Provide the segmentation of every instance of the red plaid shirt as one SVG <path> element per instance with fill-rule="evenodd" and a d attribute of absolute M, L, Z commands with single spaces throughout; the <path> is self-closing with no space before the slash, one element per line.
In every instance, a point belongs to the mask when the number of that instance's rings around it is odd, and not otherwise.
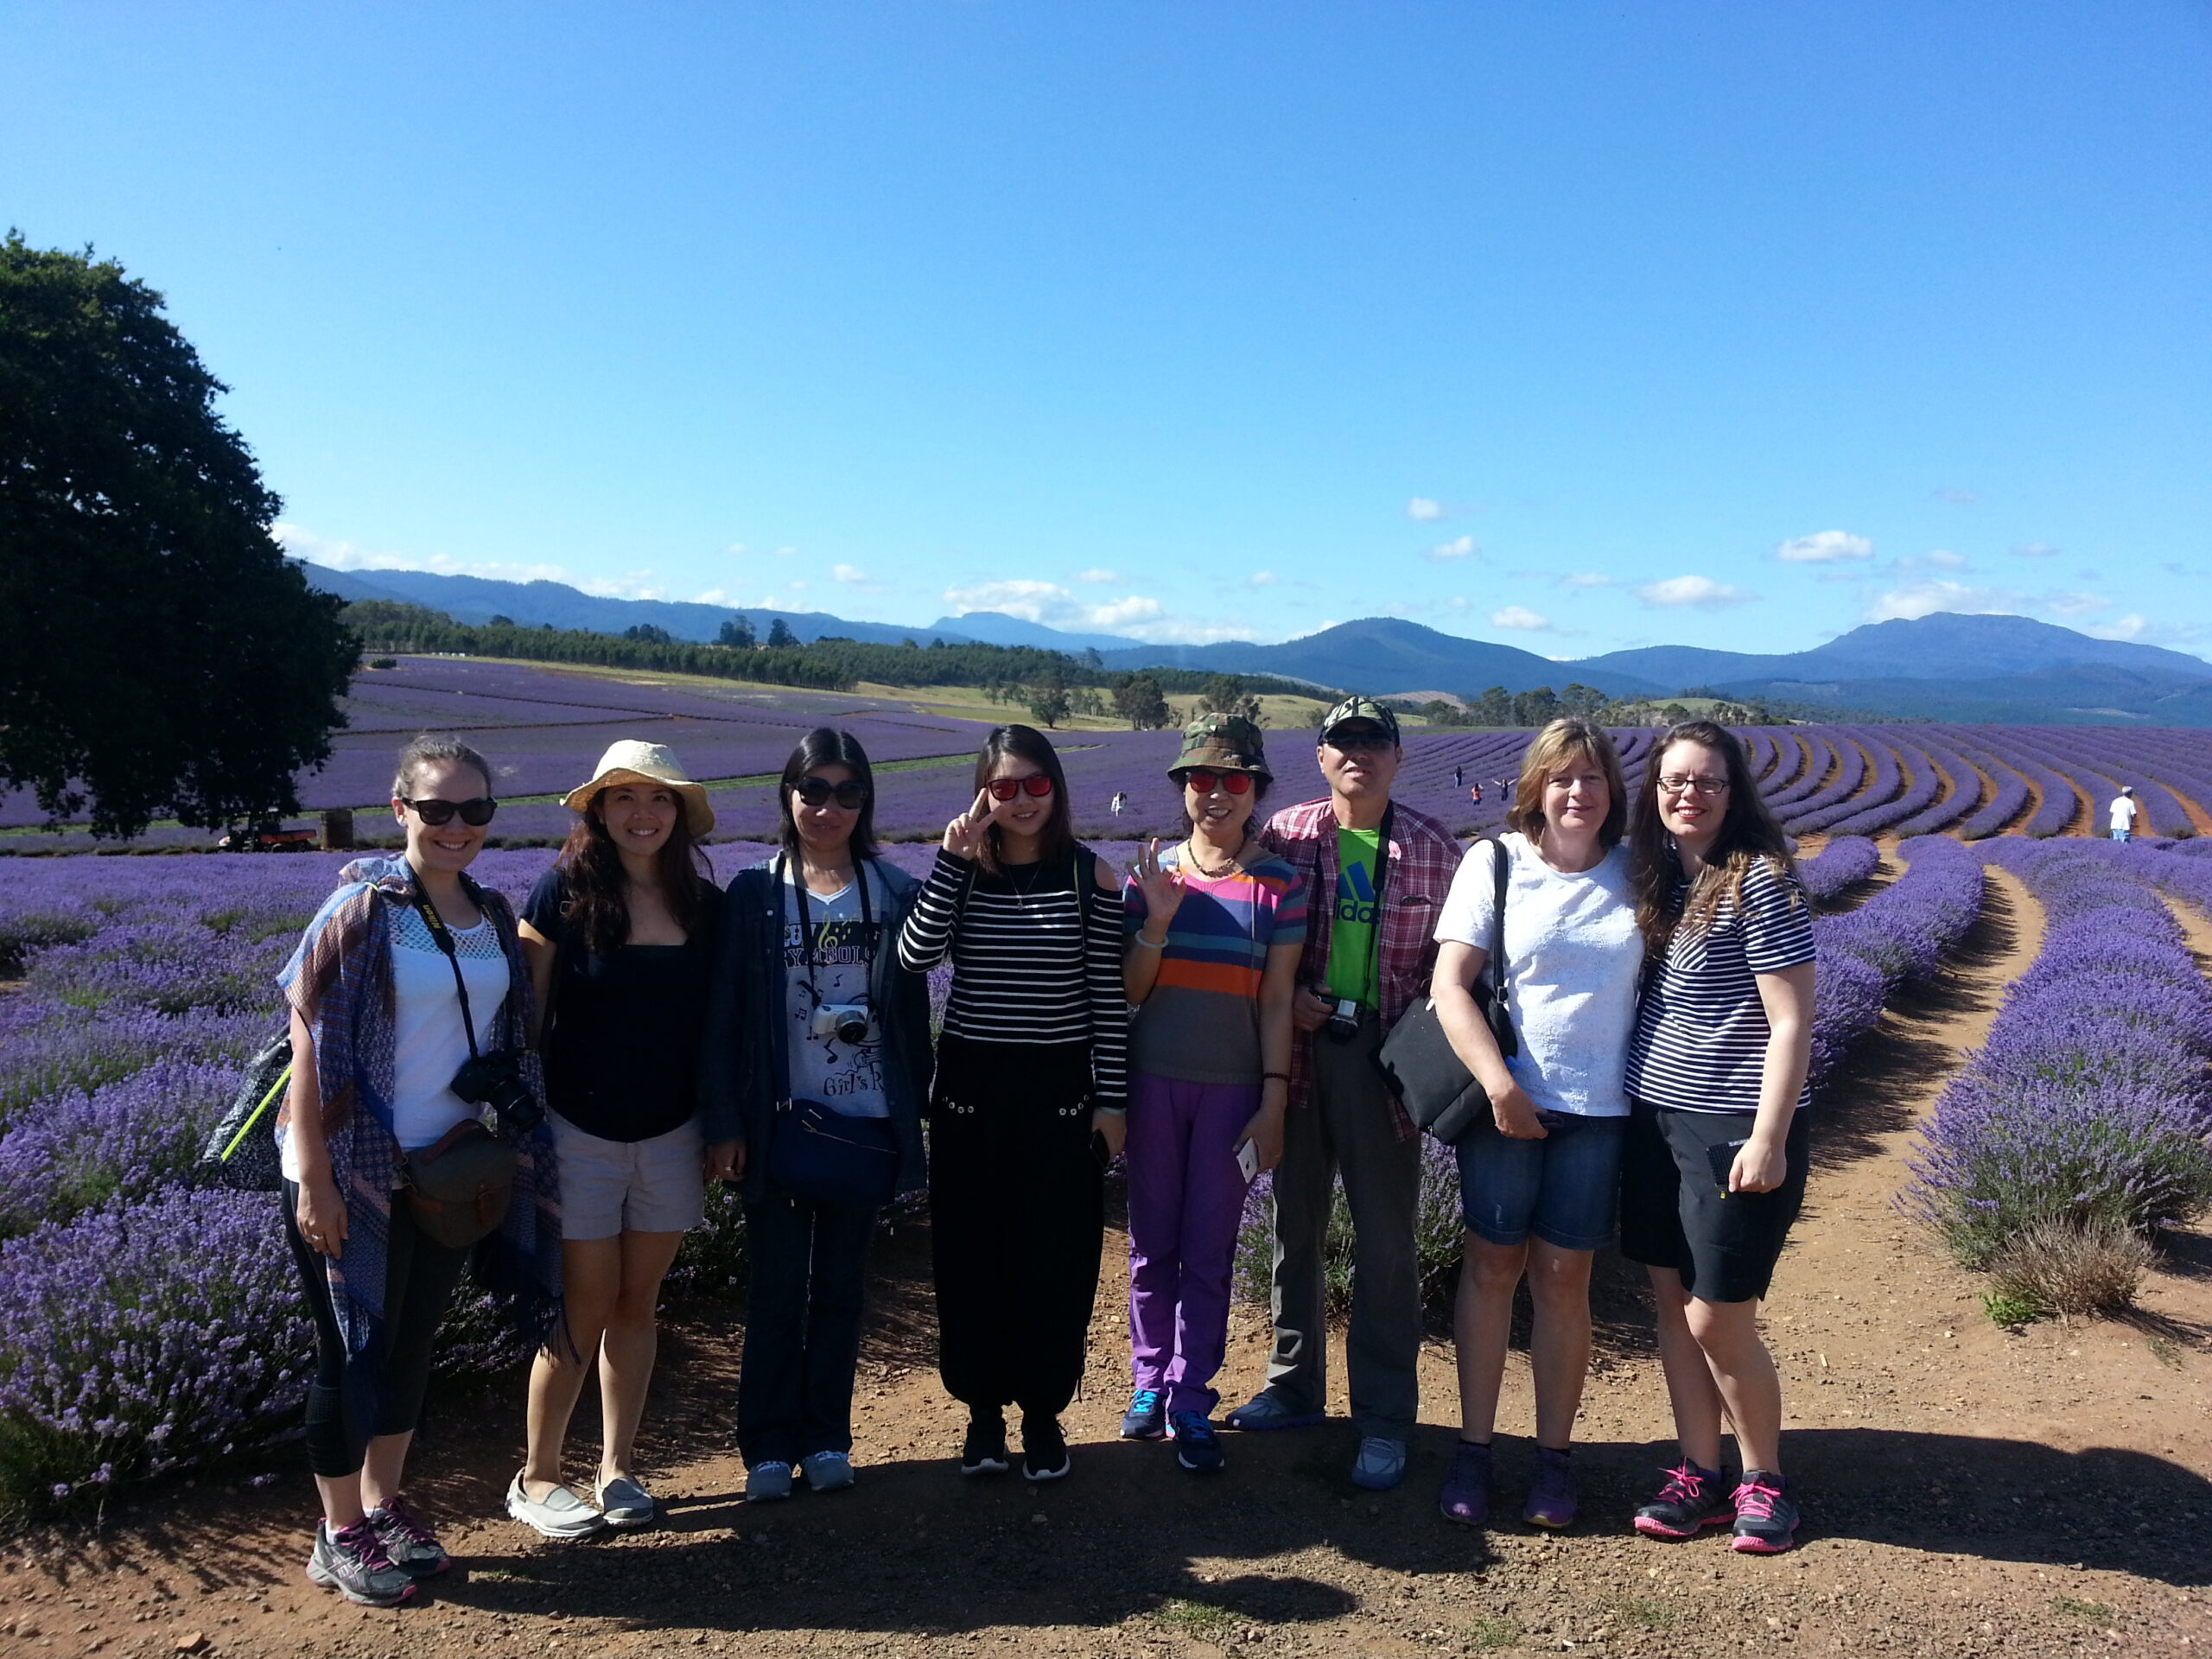
<path fill-rule="evenodd" d="M 1399 803 L 1394 804 L 1377 948 L 1381 1026 L 1386 1033 L 1415 999 L 1426 995 L 1435 958 L 1433 928 L 1465 849 L 1440 822 Z M 1298 977 L 1301 988 L 1325 982 L 1338 868 L 1337 821 L 1330 798 L 1282 809 L 1261 831 L 1261 843 L 1306 875 L 1311 917 Z M 1297 1030 L 1294 1036 L 1289 1104 L 1298 1108 L 1311 1104 L 1313 1083 L 1312 1046 L 1317 1034 Z M 1401 1139 L 1414 1139 L 1419 1132 L 1401 1109 L 1393 1107 Z"/>

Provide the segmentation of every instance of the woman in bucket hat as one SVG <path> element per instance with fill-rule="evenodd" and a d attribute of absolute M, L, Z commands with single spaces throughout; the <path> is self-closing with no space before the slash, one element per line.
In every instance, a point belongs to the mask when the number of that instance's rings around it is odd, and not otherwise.
<path fill-rule="evenodd" d="M 1164 853 L 1156 839 L 1138 853 L 1124 895 L 1125 994 L 1134 1008 L 1127 1134 L 1133 1397 L 1121 1429 L 1124 1439 L 1173 1438 L 1181 1468 L 1196 1474 L 1218 1471 L 1224 1459 L 1210 1419 L 1219 1397 L 1211 1385 L 1224 1358 L 1236 1237 L 1249 1181 L 1280 1159 L 1289 1080 L 1293 999 L 1306 924 L 1306 882 L 1291 864 L 1262 849 L 1249 823 L 1271 780 L 1258 728 L 1241 716 L 1209 713 L 1191 722 L 1169 776 L 1180 790 L 1190 835 Z"/>
<path fill-rule="evenodd" d="M 702 1220 L 705 1180 L 725 1174 L 734 1148 L 702 1144 L 696 1077 L 720 898 L 698 843 L 715 822 L 704 791 L 664 746 L 626 739 L 609 747 L 592 779 L 565 798 L 578 823 L 526 904 L 521 935 L 543 1014 L 540 1033 L 562 1190 L 567 1329 L 537 1355 L 528 1395 L 528 1459 L 506 1494 L 509 1513 L 551 1538 L 651 1523 L 656 1506 L 632 1469 L 632 1452 L 654 1362 L 658 1289 L 686 1231 Z M 591 1502 L 563 1483 L 563 1451 L 570 1415 L 592 1366 L 600 1375 L 604 1441 Z"/>

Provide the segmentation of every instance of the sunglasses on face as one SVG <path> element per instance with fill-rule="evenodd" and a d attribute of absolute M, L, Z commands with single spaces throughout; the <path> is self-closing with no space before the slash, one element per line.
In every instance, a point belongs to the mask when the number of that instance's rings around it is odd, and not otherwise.
<path fill-rule="evenodd" d="M 1378 753 L 1395 747 L 1392 740 L 1382 733 L 1334 734 L 1324 741 L 1341 753 Z"/>
<path fill-rule="evenodd" d="M 435 798 L 418 800 L 399 798 L 401 804 L 416 814 L 426 826 L 437 827 L 448 824 L 457 813 L 463 823 L 472 827 L 482 827 L 492 821 L 498 806 L 496 799 L 486 797 L 457 803 Z"/>
<path fill-rule="evenodd" d="M 868 787 L 856 779 L 848 779 L 833 785 L 829 780 L 815 776 L 805 776 L 791 785 L 804 804 L 810 807 L 820 807 L 834 799 L 838 807 L 848 810 L 857 810 L 864 804 L 869 794 Z"/>
<path fill-rule="evenodd" d="M 986 786 L 991 797 L 999 803 L 1011 801 L 1020 792 L 1033 798 L 1042 798 L 1052 792 L 1053 785 L 1050 776 L 1040 772 L 1019 779 L 1001 778 L 989 779 Z"/>
<path fill-rule="evenodd" d="M 1211 793 L 1217 785 L 1233 797 L 1248 793 L 1252 786 L 1252 774 L 1239 771 L 1218 772 L 1205 769 L 1192 768 L 1182 772 L 1179 777 L 1184 786 L 1202 795 Z"/>

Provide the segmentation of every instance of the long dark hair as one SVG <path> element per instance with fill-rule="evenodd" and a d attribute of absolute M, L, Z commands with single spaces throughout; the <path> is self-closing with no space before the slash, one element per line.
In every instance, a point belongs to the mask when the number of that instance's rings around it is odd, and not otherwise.
<path fill-rule="evenodd" d="M 618 850 L 602 819 L 602 804 L 612 785 L 594 793 L 569 834 L 556 860 L 566 893 L 563 918 L 593 955 L 609 956 L 626 944 L 631 927 L 625 873 Z M 669 910 L 690 941 L 702 938 L 719 895 L 703 852 L 690 834 L 684 798 L 672 790 L 677 806 L 676 821 L 655 859 Z"/>
<path fill-rule="evenodd" d="M 1709 924 L 1723 902 L 1739 903 L 1744 880 L 1756 861 L 1795 875 L 1795 866 L 1787 839 L 1762 796 L 1743 745 L 1731 731 L 1711 721 L 1694 720 L 1675 724 L 1652 747 L 1633 809 L 1630 835 L 1638 925 L 1650 950 L 1662 950 L 1679 931 L 1696 931 Z M 1722 823 L 1706 855 L 1702 869 L 1678 907 L 1675 900 L 1681 870 L 1677 851 L 1660 817 L 1658 783 L 1666 751 L 1679 742 L 1696 743 L 1724 757 L 1730 785 Z"/>
<path fill-rule="evenodd" d="M 872 768 L 862 745 L 848 731 L 823 726 L 808 732 L 791 753 L 783 770 L 779 790 L 781 847 L 787 859 L 796 862 L 799 857 L 800 841 L 791 802 L 794 787 L 810 770 L 827 765 L 842 765 L 866 790 L 850 838 L 849 852 L 855 860 L 875 858 L 879 853 L 873 828 L 874 794 Z"/>
<path fill-rule="evenodd" d="M 1041 861 L 1048 863 L 1072 856 L 1077 843 L 1071 829 L 1071 811 L 1064 770 L 1053 747 L 1043 734 L 1027 725 L 1014 724 L 996 727 L 988 734 L 978 755 L 974 775 L 974 787 L 981 792 L 1001 760 L 1010 757 L 1030 762 L 1052 780 L 1053 786 L 1051 810 L 1037 838 Z M 996 874 L 1003 867 L 1001 829 L 995 822 L 987 832 L 978 859 L 985 869 Z"/>

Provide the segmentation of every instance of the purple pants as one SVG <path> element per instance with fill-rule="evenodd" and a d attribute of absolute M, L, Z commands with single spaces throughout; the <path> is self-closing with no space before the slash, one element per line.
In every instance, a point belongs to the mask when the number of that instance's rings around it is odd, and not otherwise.
<path fill-rule="evenodd" d="M 1260 1107 L 1260 1087 L 1193 1083 L 1137 1073 L 1132 1075 L 1127 1122 L 1131 1338 L 1135 1387 L 1164 1391 L 1168 1411 L 1190 1410 L 1210 1415 L 1219 1401 L 1211 1383 L 1224 1361 L 1236 1240 L 1247 1190 L 1235 1155 L 1241 1132 Z"/>

